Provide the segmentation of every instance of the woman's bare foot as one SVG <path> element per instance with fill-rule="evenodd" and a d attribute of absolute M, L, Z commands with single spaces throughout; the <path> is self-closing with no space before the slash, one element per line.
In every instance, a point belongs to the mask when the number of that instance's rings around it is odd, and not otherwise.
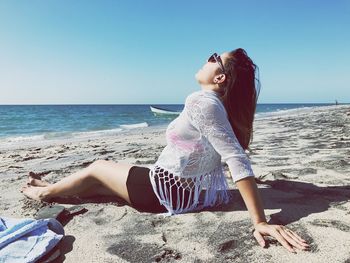
<path fill-rule="evenodd" d="M 30 185 L 22 187 L 21 192 L 29 198 L 39 201 L 48 201 L 47 192 L 47 191 L 46 187 L 40 187 Z"/>
<path fill-rule="evenodd" d="M 42 187 L 44 187 L 49 185 L 51 184 L 47 182 L 40 179 L 41 178 L 37 176 L 32 172 L 30 172 L 28 176 L 27 185 Z"/>

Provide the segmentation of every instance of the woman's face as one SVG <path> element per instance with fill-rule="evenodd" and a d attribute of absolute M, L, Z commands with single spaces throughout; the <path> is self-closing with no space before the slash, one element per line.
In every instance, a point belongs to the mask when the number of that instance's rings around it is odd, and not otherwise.
<path fill-rule="evenodd" d="M 225 78 L 225 75 L 223 74 L 219 64 L 216 62 L 208 62 L 206 61 L 202 68 L 195 74 L 195 77 L 198 83 L 203 86 L 208 86 L 215 85 L 223 81 L 223 78 Z M 220 55 L 221 59 L 224 65 L 229 52 L 225 52 L 221 54 Z"/>

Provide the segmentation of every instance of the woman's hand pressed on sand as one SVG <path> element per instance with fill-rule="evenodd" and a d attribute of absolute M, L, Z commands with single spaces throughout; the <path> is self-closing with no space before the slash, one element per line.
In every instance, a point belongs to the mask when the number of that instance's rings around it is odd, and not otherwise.
<path fill-rule="evenodd" d="M 265 222 L 255 224 L 255 228 L 253 234 L 259 244 L 263 247 L 265 246 L 266 242 L 263 236 L 271 236 L 275 238 L 289 251 L 294 253 L 297 251 L 293 248 L 295 247 L 302 250 L 307 250 L 310 248 L 306 241 L 294 232 L 282 225 L 270 225 Z"/>

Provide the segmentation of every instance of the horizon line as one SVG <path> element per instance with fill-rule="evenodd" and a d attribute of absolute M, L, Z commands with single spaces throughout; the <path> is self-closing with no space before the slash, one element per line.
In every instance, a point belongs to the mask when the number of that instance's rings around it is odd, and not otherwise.
<path fill-rule="evenodd" d="M 185 105 L 182 103 L 170 103 L 168 104 L 164 103 L 160 104 L 156 103 L 148 104 L 136 103 L 132 103 L 128 104 L 128 103 L 117 104 L 105 103 L 107 104 L 101 103 L 74 103 L 72 104 L 0 104 L 0 106 L 63 106 L 78 105 L 76 106 L 83 105 L 81 106 L 89 105 L 93 106 L 94 105 Z M 257 103 L 257 105 L 268 104 L 323 104 L 336 105 L 335 101 L 334 103 L 326 102 L 277 102 L 263 102 L 261 103 Z M 350 104 L 350 102 L 338 102 L 338 105 L 345 105 Z"/>

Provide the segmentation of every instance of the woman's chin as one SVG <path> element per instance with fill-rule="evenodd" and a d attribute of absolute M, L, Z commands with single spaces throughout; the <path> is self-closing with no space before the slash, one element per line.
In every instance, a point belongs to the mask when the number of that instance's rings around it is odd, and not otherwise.
<path fill-rule="evenodd" d="M 200 82 L 200 78 L 199 73 L 198 71 L 195 75 L 195 79 L 196 79 L 199 84 Z"/>

